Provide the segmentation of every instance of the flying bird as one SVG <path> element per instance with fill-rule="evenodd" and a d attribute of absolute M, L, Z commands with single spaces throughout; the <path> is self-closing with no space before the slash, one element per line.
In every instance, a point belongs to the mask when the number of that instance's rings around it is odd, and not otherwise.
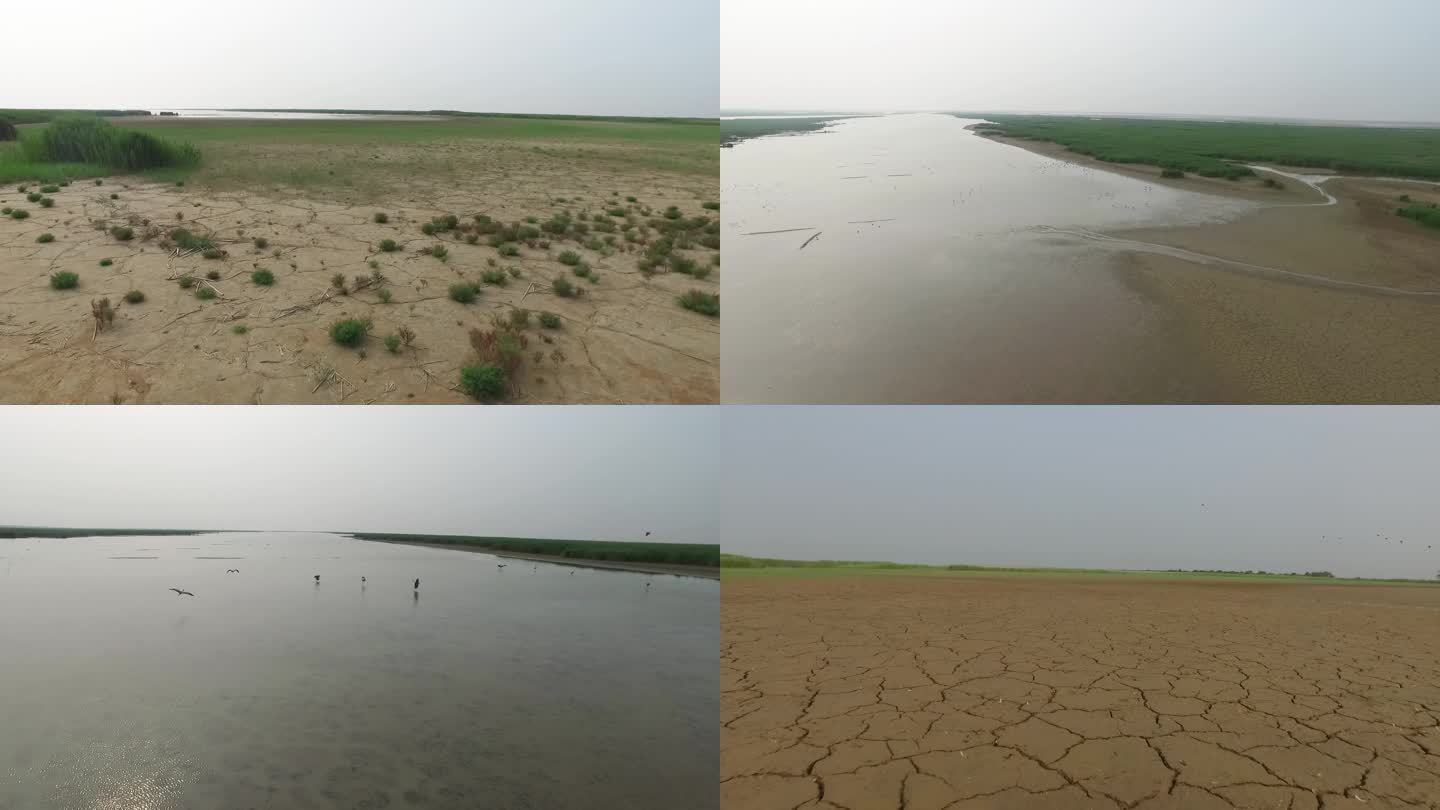
<path fill-rule="evenodd" d="M 171 588 L 169 589 L 177 593 L 177 595 L 186 595 L 194 597 L 195 596 L 193 593 L 176 588 Z"/>
<path fill-rule="evenodd" d="M 504 564 L 497 564 L 497 568 L 503 568 L 507 566 Z"/>
<path fill-rule="evenodd" d="M 239 569 L 227 569 L 226 573 L 240 573 Z"/>
<path fill-rule="evenodd" d="M 651 535 L 651 533 L 650 531 L 646 531 L 645 534 L 647 537 Z"/>
<path fill-rule="evenodd" d="M 321 575 L 318 574 L 314 575 L 314 579 L 317 584 L 320 582 L 320 576 Z"/>

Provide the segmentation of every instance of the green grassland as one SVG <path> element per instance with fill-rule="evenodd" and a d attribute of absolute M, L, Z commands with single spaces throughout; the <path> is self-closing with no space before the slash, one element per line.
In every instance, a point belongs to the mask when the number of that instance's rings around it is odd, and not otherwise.
<path fill-rule="evenodd" d="M 713 568 L 719 564 L 720 554 L 718 545 L 639 542 L 588 541 L 547 539 L 355 532 L 349 534 L 358 539 L 366 540 L 472 546 L 509 552 L 546 555 L 576 559 L 701 566 Z"/>
<path fill-rule="evenodd" d="M 718 176 L 718 122 L 469 116 L 443 119 L 417 118 L 410 120 L 195 119 L 153 116 L 114 122 L 120 128 L 148 133 L 179 146 L 194 144 L 201 156 L 194 166 L 151 169 L 140 173 L 156 181 L 177 181 L 214 188 L 268 187 L 327 188 L 383 194 L 389 181 L 419 177 L 449 183 L 478 175 L 476 147 L 488 148 L 490 158 L 501 152 L 514 165 L 537 162 L 614 172 L 649 171 L 699 176 Z M 28 160 L 18 143 L 0 143 L 0 183 L 73 180 L 119 173 L 112 168 L 93 163 L 47 163 Z M 36 137 L 41 125 L 21 126 L 21 140 Z"/>
<path fill-rule="evenodd" d="M 726 553 L 720 555 L 722 579 L 815 577 L 876 575 L 977 576 L 1105 577 L 1158 580 L 1165 579 L 1272 581 L 1342 584 L 1374 583 L 1440 586 L 1440 581 L 1409 579 L 1376 579 L 1335 577 L 1327 572 L 1298 573 L 1292 574 L 1259 571 L 1131 570 L 1043 567 L 1011 567 L 964 565 L 932 565 L 869 561 L 822 560 L 812 561 L 752 557 Z"/>
<path fill-rule="evenodd" d="M 1255 123 L 1232 123 L 1114 118 L 1000 115 L 976 115 L 994 124 L 982 128 L 1012 137 L 1054 142 L 1066 146 L 1069 150 L 1108 162 L 1145 164 L 1208 176 L 1237 178 L 1253 172 L 1231 161 L 1268 163 L 1352 173 L 1440 180 L 1440 129 L 1350 127 Z"/>

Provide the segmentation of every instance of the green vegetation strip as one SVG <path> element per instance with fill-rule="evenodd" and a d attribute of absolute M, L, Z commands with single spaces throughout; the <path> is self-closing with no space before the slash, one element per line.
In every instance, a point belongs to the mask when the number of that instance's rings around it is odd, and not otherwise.
<path fill-rule="evenodd" d="M 1322 571 L 1292 574 L 1261 571 L 1191 570 L 1141 570 L 986 566 L 957 564 L 943 565 L 910 564 L 878 561 L 814 560 L 813 561 L 754 557 L 726 553 L 719 555 L 723 578 L 780 577 L 814 577 L 854 575 L 927 575 L 1010 576 L 1023 575 L 1046 576 L 1102 576 L 1147 579 L 1192 579 L 1309 582 L 1349 584 L 1378 583 L 1412 585 L 1440 585 L 1440 580 L 1344 578 Z"/>
<path fill-rule="evenodd" d="M 800 134 L 819 130 L 830 122 L 843 118 L 856 116 L 835 115 L 800 118 L 760 118 L 730 119 L 720 121 L 720 134 L 722 146 L 729 146 L 746 139 L 779 134 Z"/>
<path fill-rule="evenodd" d="M 97 536 L 132 536 L 195 535 L 219 530 L 130 529 L 102 528 L 64 528 L 44 527 L 0 526 L 0 538 L 10 539 L 23 538 L 63 538 Z"/>
<path fill-rule="evenodd" d="M 348 533 L 357 539 L 368 540 L 474 546 L 502 551 L 590 560 L 701 566 L 714 567 L 720 564 L 720 554 L 718 545 L 638 542 L 593 541 L 411 534 L 375 533 Z"/>
<path fill-rule="evenodd" d="M 1259 162 L 1385 176 L 1440 179 L 1440 129 L 1313 126 L 1284 124 L 1171 121 L 1140 119 L 997 115 L 983 115 L 992 125 L 979 128 L 1011 137 L 1055 142 L 1075 152 L 1109 162 L 1145 164 L 1207 176 L 1235 178 L 1253 173 L 1229 161 Z"/>

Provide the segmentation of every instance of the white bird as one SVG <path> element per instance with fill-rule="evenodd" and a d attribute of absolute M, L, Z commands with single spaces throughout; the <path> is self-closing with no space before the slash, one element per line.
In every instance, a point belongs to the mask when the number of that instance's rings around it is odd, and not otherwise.
<path fill-rule="evenodd" d="M 177 593 L 177 595 L 186 595 L 194 597 L 195 596 L 193 593 L 176 588 L 171 588 L 169 589 Z"/>

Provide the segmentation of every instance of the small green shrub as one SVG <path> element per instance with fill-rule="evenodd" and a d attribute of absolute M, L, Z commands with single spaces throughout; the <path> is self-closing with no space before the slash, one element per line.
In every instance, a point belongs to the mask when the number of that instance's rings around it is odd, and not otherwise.
<path fill-rule="evenodd" d="M 178 228 L 171 231 L 169 235 L 170 240 L 178 247 L 186 251 L 205 251 L 215 248 L 213 241 L 208 237 L 196 235 L 184 228 Z"/>
<path fill-rule="evenodd" d="M 108 267 L 113 265 L 113 260 L 108 258 L 99 261 L 99 267 Z"/>
<path fill-rule="evenodd" d="M 549 329 L 557 329 L 561 327 L 562 321 L 558 315 L 548 311 L 540 313 L 538 318 L 542 327 Z"/>
<path fill-rule="evenodd" d="M 119 197 L 118 193 L 111 193 L 110 195 L 110 199 L 114 200 L 118 200 L 120 198 Z"/>
<path fill-rule="evenodd" d="M 210 280 L 219 280 L 221 276 L 220 270 L 211 270 L 206 273 L 206 277 Z"/>
<path fill-rule="evenodd" d="M 429 222 L 422 224 L 421 229 L 425 235 L 434 235 L 436 232 L 436 227 L 433 222 Z"/>
<path fill-rule="evenodd" d="M 39 243 L 49 243 L 54 241 L 55 239 L 54 235 L 49 233 L 41 233 L 36 240 Z"/>
<path fill-rule="evenodd" d="M 481 279 L 483 283 L 498 286 L 506 286 L 509 278 L 505 272 L 497 270 L 486 270 L 481 272 Z"/>
<path fill-rule="evenodd" d="M 38 190 L 43 194 L 47 194 L 58 193 L 60 187 L 52 184 L 53 185 L 42 185 Z"/>
<path fill-rule="evenodd" d="M 215 298 L 217 294 L 214 289 L 208 286 L 202 285 L 195 290 L 194 297 L 200 300 L 210 300 Z"/>
<path fill-rule="evenodd" d="M 59 290 L 75 288 L 78 284 L 79 278 L 78 274 L 68 271 L 60 271 L 50 275 L 50 286 L 55 289 Z"/>
<path fill-rule="evenodd" d="M 518 246 L 512 243 L 504 243 L 498 247 L 500 255 L 507 257 L 513 257 L 518 256 L 520 252 Z"/>
<path fill-rule="evenodd" d="M 145 300 L 145 296 L 143 292 L 137 289 L 133 289 L 125 293 L 124 300 L 129 303 L 134 304 L 142 302 Z"/>
<path fill-rule="evenodd" d="M 110 229 L 111 234 L 116 240 L 123 241 L 128 241 L 132 239 L 134 234 L 133 229 L 127 226 L 115 226 Z"/>
<path fill-rule="evenodd" d="M 345 274 L 336 272 L 331 279 L 332 287 L 343 291 L 347 289 L 347 279 Z"/>
<path fill-rule="evenodd" d="M 392 239 L 382 239 L 379 244 L 379 249 L 383 252 L 396 252 L 399 248 L 398 244 Z"/>
<path fill-rule="evenodd" d="M 37 203 L 45 196 L 37 192 L 32 192 L 27 195 L 26 199 L 32 203 Z"/>
<path fill-rule="evenodd" d="M 267 269 L 257 269 L 251 273 L 251 279 L 254 284 L 265 286 L 269 286 L 273 285 L 275 278 L 273 272 Z"/>
<path fill-rule="evenodd" d="M 637 197 L 633 196 L 626 196 L 626 201 L 630 203 L 637 203 Z"/>
<path fill-rule="evenodd" d="M 248 326 L 244 324 L 237 324 L 232 327 L 232 332 L 237 335 L 245 335 L 248 331 Z"/>
<path fill-rule="evenodd" d="M 480 286 L 473 283 L 463 282 L 450 285 L 448 289 L 448 294 L 451 299 L 462 304 L 468 304 L 474 301 L 480 292 Z"/>
<path fill-rule="evenodd" d="M 386 336 L 384 339 L 384 344 L 387 350 L 392 353 L 398 353 L 401 345 L 401 339 L 398 335 L 392 334 Z"/>
<path fill-rule="evenodd" d="M 209 260 L 215 260 L 223 258 L 226 254 L 224 250 L 216 247 L 212 247 L 201 252 L 202 258 Z"/>
<path fill-rule="evenodd" d="M 268 239 L 264 237 L 255 237 L 252 242 L 257 249 L 263 250 L 268 247 Z"/>
<path fill-rule="evenodd" d="M 707 201 L 702 204 L 702 208 L 709 210 L 720 210 L 720 203 L 717 201 Z"/>
<path fill-rule="evenodd" d="M 381 303 L 388 304 L 392 301 L 392 294 L 391 290 L 384 288 L 377 290 L 377 295 Z"/>
<path fill-rule="evenodd" d="M 330 329 L 330 335 L 335 342 L 345 346 L 352 347 L 362 342 L 373 324 L 369 320 L 357 319 L 343 319 L 333 323 Z"/>
<path fill-rule="evenodd" d="M 511 310 L 510 315 L 510 324 L 513 329 L 523 329 L 529 326 L 530 311 L 522 308 L 516 308 Z"/>
<path fill-rule="evenodd" d="M 558 260 L 563 264 L 570 266 L 576 266 L 581 262 L 581 258 L 579 254 L 572 250 L 566 250 L 559 255 Z"/>
<path fill-rule="evenodd" d="M 42 197 L 39 203 L 42 207 L 47 208 L 54 207 L 55 202 L 52 198 L 46 197 Z"/>
<path fill-rule="evenodd" d="M 679 302 L 682 307 L 701 314 L 713 317 L 719 317 L 720 310 L 719 294 L 706 292 L 698 290 L 690 290 L 679 297 Z"/>
<path fill-rule="evenodd" d="M 9 215 L 12 219 L 21 220 L 28 218 L 30 216 L 29 212 L 22 209 L 12 209 Z"/>
<path fill-rule="evenodd" d="M 503 398 L 506 389 L 507 375 L 502 367 L 490 363 L 479 363 L 479 364 L 463 367 L 460 372 L 460 388 L 467 394 L 478 401 L 493 401 Z"/>
<path fill-rule="evenodd" d="M 378 212 L 374 214 L 373 219 L 375 223 L 383 224 L 388 223 L 388 215 L 383 212 Z"/>
<path fill-rule="evenodd" d="M 665 210 L 663 215 L 666 219 L 677 220 L 683 216 L 682 212 L 675 206 L 670 206 Z"/>
<path fill-rule="evenodd" d="M 443 262 L 448 261 L 448 249 L 443 245 L 436 245 L 431 250 L 431 255 L 435 258 Z"/>
<path fill-rule="evenodd" d="M 192 276 L 180 276 L 177 280 L 178 285 L 183 289 L 191 288 L 195 284 L 195 280 Z"/>
<path fill-rule="evenodd" d="M 573 284 L 563 276 L 558 276 L 552 283 L 552 288 L 555 294 L 559 297 L 566 298 L 574 296 L 575 292 Z"/>

